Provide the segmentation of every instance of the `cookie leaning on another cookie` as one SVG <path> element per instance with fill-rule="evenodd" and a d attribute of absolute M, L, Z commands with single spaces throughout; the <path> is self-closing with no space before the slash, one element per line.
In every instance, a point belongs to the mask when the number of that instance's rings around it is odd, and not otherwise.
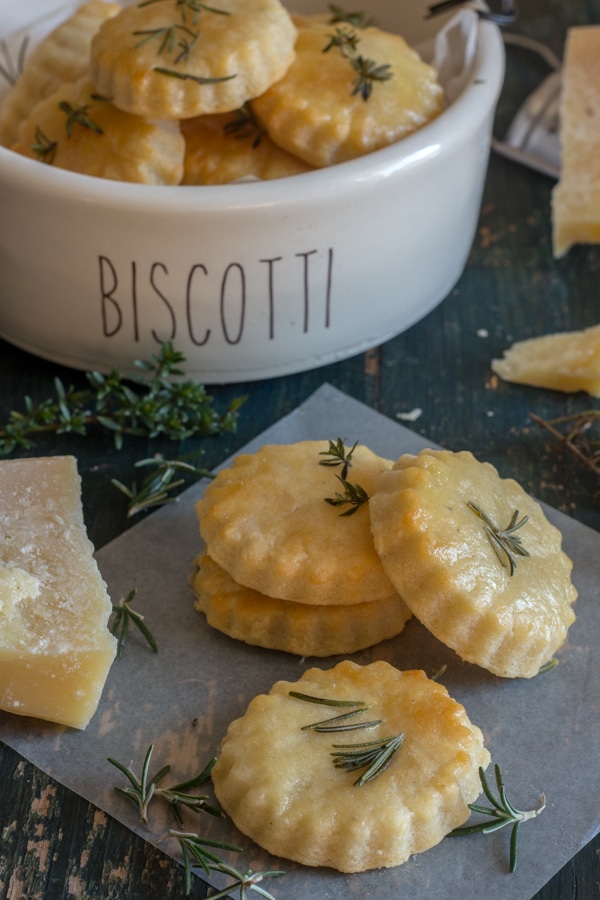
<path fill-rule="evenodd" d="M 358 68 L 353 66 L 346 46 L 333 45 L 324 52 L 340 29 L 316 17 L 294 17 L 298 28 L 294 61 L 284 76 L 251 104 L 255 114 L 276 144 L 313 166 L 324 167 L 358 157 L 391 144 L 415 131 L 438 115 L 442 111 L 443 93 L 435 73 L 401 37 L 372 27 L 354 29 L 352 35 L 359 40 L 351 55 L 361 61 Z M 364 100 L 360 86 L 363 69 L 366 74 L 362 82 L 370 86 L 370 95 Z M 369 80 L 368 73 L 383 66 L 382 78 Z"/>
<path fill-rule="evenodd" d="M 479 767 L 487 768 L 489 758 L 480 729 L 471 723 L 463 707 L 449 696 L 445 687 L 427 678 L 422 671 L 399 671 L 382 660 L 363 667 L 347 660 L 328 670 L 308 669 L 296 683 L 278 681 L 268 694 L 254 697 L 244 716 L 231 723 L 211 774 L 217 798 L 236 826 L 272 854 L 312 866 L 329 866 L 346 873 L 399 865 L 411 855 L 431 848 L 470 817 L 469 805 L 480 793 Z M 398 738 L 399 747 L 385 770 L 363 785 L 355 783 L 364 771 L 353 772 L 335 766 L 335 745 Z M 328 708 L 290 696 L 290 690 L 329 700 L 353 701 L 367 705 L 349 721 L 377 723 L 363 730 L 330 734 L 317 732 L 311 724 L 340 715 L 340 708 Z"/>
<path fill-rule="evenodd" d="M 571 581 L 572 562 L 561 549 L 562 533 L 547 520 L 541 508 L 513 479 L 501 479 L 493 465 L 479 462 L 469 451 L 457 452 L 426 449 L 416 456 L 402 455 L 391 470 L 382 474 L 370 503 L 372 528 L 375 545 L 387 574 L 413 613 L 437 638 L 457 652 L 460 657 L 503 677 L 533 677 L 561 646 L 575 617 L 572 606 L 578 594 Z"/>

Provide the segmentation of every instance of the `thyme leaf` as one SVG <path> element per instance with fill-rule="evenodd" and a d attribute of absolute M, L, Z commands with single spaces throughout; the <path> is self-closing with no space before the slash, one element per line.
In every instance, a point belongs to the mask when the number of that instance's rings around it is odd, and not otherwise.
<path fill-rule="evenodd" d="M 391 64 L 379 64 L 372 60 L 365 57 L 358 52 L 359 36 L 350 28 L 338 27 L 323 49 L 324 54 L 334 48 L 338 48 L 343 56 L 347 58 L 352 68 L 357 74 L 353 81 L 351 95 L 353 96 L 359 94 L 365 102 L 370 98 L 375 83 L 390 80 L 393 76 Z"/>
<path fill-rule="evenodd" d="M 375 19 L 367 17 L 365 11 L 349 12 L 345 11 L 342 7 L 334 4 L 329 4 L 329 10 L 331 14 L 330 23 L 335 24 L 340 22 L 349 24 L 358 28 L 364 28 L 375 24 Z"/>
<path fill-rule="evenodd" d="M 136 594 L 136 589 L 132 589 L 125 598 L 121 599 L 118 604 L 113 604 L 112 609 L 115 616 L 111 628 L 111 633 L 117 636 L 117 657 L 122 657 L 124 651 L 130 624 L 135 625 L 144 637 L 154 653 L 158 653 L 158 646 L 154 637 L 148 628 L 144 621 L 144 616 L 132 608 L 131 604 Z"/>
<path fill-rule="evenodd" d="M 518 521 L 518 509 L 514 512 L 507 528 L 503 530 L 499 529 L 485 513 L 472 501 L 468 501 L 467 506 L 475 512 L 483 521 L 486 535 L 498 559 L 503 567 L 508 567 L 510 576 L 514 574 L 517 564 L 516 557 L 529 557 L 529 552 L 522 546 L 521 539 L 514 533 L 528 521 L 529 517 L 526 515 Z"/>
<path fill-rule="evenodd" d="M 136 360 L 134 366 L 146 376 L 124 376 L 114 369 L 107 376 L 96 372 L 86 373 L 89 389 L 77 391 L 72 386 L 66 387 L 59 378 L 54 379 L 55 397 L 46 399 L 36 405 L 30 397 L 24 397 L 24 410 L 12 410 L 4 423 L 0 423 L 0 456 L 5 456 L 16 450 L 27 450 L 34 446 L 34 437 L 45 433 L 74 434 L 86 436 L 94 425 L 111 433 L 117 449 L 122 448 L 125 436 L 166 437 L 177 440 L 234 431 L 239 410 L 247 398 L 239 396 L 221 416 L 214 411 L 212 399 L 202 385 L 183 378 L 179 366 L 186 358 L 167 341 L 149 361 Z"/>
<path fill-rule="evenodd" d="M 337 474 L 336 476 L 344 488 L 344 493 L 336 492 L 334 498 L 325 498 L 325 502 L 333 506 L 338 506 L 349 505 L 351 508 L 339 514 L 343 517 L 354 515 L 362 505 L 368 502 L 369 497 L 366 491 L 358 484 L 354 484 L 349 482 Z"/>
<path fill-rule="evenodd" d="M 500 767 L 496 764 L 494 768 L 497 796 L 492 791 L 483 768 L 479 767 L 479 774 L 483 792 L 491 804 L 491 808 L 477 804 L 469 804 L 469 809 L 474 812 L 492 817 L 482 822 L 457 828 L 450 832 L 449 836 L 457 836 L 475 833 L 490 833 L 506 826 L 512 826 L 511 830 L 509 864 L 510 874 L 516 871 L 518 856 L 518 843 L 519 829 L 522 823 L 539 815 L 544 809 L 546 804 L 544 795 L 541 796 L 541 803 L 538 808 L 527 811 L 518 810 L 508 799 Z"/>

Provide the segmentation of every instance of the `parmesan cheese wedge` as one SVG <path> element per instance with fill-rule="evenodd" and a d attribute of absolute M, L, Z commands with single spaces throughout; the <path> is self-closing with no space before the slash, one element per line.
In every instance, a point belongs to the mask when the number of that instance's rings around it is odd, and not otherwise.
<path fill-rule="evenodd" d="M 503 360 L 492 360 L 491 369 L 504 380 L 527 385 L 562 391 L 568 393 L 583 391 L 595 397 L 600 397 L 600 325 L 580 331 L 550 334 L 515 343 L 504 352 Z"/>
<path fill-rule="evenodd" d="M 560 114 L 561 174 L 552 196 L 553 250 L 555 257 L 562 257 L 575 243 L 600 243 L 600 26 L 581 26 L 570 28 L 567 36 L 561 86 Z"/>
<path fill-rule="evenodd" d="M 0 709 L 21 715 L 35 717 L 81 729 L 85 728 L 95 711 L 116 652 L 116 640 L 107 628 L 112 605 L 93 556 L 93 547 L 86 534 L 80 498 L 80 482 L 75 459 L 65 456 L 0 462 Z"/>

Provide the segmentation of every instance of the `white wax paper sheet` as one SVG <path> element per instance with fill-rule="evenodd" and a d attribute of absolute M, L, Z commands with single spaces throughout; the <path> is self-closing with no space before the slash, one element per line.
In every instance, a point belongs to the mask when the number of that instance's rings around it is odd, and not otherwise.
<path fill-rule="evenodd" d="M 395 868 L 348 876 L 326 869 L 312 869 L 270 857 L 238 833 L 231 822 L 206 815 L 186 817 L 186 828 L 243 846 L 243 853 L 227 857 L 236 866 L 258 870 L 282 868 L 287 874 L 264 885 L 280 900 L 346 900 L 353 896 L 383 900 L 446 900 L 450 895 L 466 900 L 522 900 L 530 897 L 597 832 L 600 824 L 600 669 L 596 660 L 600 631 L 598 587 L 600 572 L 600 535 L 550 508 L 546 514 L 564 533 L 564 548 L 574 561 L 574 580 L 578 589 L 577 616 L 554 669 L 531 680 L 505 680 L 461 661 L 413 619 L 400 636 L 351 657 L 361 665 L 381 658 L 400 668 L 423 668 L 430 676 L 447 664 L 442 682 L 482 729 L 493 761 L 502 767 L 511 801 L 522 810 L 537 807 L 544 792 L 548 806 L 541 815 L 521 828 L 518 872 L 508 874 L 508 831 L 451 839 Z M 251 698 L 281 679 L 296 680 L 308 666 L 331 667 L 340 659 L 311 660 L 248 646 L 212 630 L 195 610 L 188 576 L 201 546 L 194 506 L 205 486 L 200 482 L 183 493 L 179 502 L 156 512 L 97 553 L 99 564 L 114 600 L 137 588 L 136 605 L 160 643 L 155 655 L 133 629 L 123 657 L 113 664 L 99 709 L 84 733 L 8 714 L 0 714 L 0 737 L 27 759 L 176 858 L 179 846 L 167 837 L 171 814 L 159 800 L 152 805 L 149 829 L 139 823 L 135 808 L 113 790 L 115 785 L 126 786 L 125 777 L 106 761 L 110 755 L 139 772 L 147 746 L 155 744 L 152 771 L 170 762 L 174 781 L 197 774 L 215 753 L 230 721 L 242 714 Z M 424 447 L 421 437 L 325 384 L 296 410 L 252 441 L 244 450 L 256 450 L 261 444 L 342 437 L 351 442 L 358 440 L 390 459 Z"/>

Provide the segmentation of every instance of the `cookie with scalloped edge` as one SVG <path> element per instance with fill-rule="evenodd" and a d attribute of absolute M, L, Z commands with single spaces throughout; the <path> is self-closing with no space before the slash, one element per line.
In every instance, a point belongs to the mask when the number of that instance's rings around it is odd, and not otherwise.
<path fill-rule="evenodd" d="M 447 689 L 420 671 L 400 671 L 382 660 L 363 666 L 347 660 L 328 670 L 309 668 L 297 682 L 278 681 L 268 693 L 254 697 L 243 716 L 231 723 L 211 774 L 217 799 L 238 828 L 270 853 L 310 866 L 327 866 L 346 873 L 399 865 L 412 855 L 431 848 L 470 817 L 469 806 L 480 793 L 479 767 L 487 768 L 490 758 L 480 729 L 471 723 L 463 706 L 449 696 Z M 353 752 L 335 746 L 398 738 L 399 746 L 382 773 L 360 785 L 356 783 L 366 772 L 366 766 L 353 772 L 335 765 L 335 753 Z M 318 732 L 312 725 L 354 708 L 327 707 L 290 696 L 291 691 L 323 699 L 364 704 L 347 723 L 376 722 L 367 729 L 336 733 Z"/>
<path fill-rule="evenodd" d="M 262 93 L 285 73 L 293 59 L 296 30 L 289 13 L 278 0 L 215 0 L 214 4 L 181 3 L 176 0 L 152 0 L 124 8 L 119 15 L 104 24 L 92 41 L 91 56 L 91 75 L 98 92 L 111 98 L 115 105 L 131 113 L 147 118 L 180 119 L 238 109 L 249 99 Z"/>
<path fill-rule="evenodd" d="M 513 479 L 503 479 L 491 464 L 478 461 L 470 452 L 427 449 L 417 455 L 403 454 L 390 471 L 383 473 L 370 502 L 374 543 L 385 570 L 409 608 L 428 630 L 462 658 L 500 676 L 529 678 L 536 675 L 563 643 L 575 616 L 572 606 L 578 594 L 571 580 L 572 562 L 562 549 L 562 533 L 548 520 L 539 504 Z"/>
<path fill-rule="evenodd" d="M 18 139 L 12 148 L 16 152 L 66 170 L 112 180 L 158 185 L 178 185 L 183 175 L 185 142 L 176 123 L 151 122 L 124 112 L 105 99 L 97 96 L 88 75 L 76 83 L 64 85 L 36 106 L 25 121 L 19 126 Z"/>
<path fill-rule="evenodd" d="M 323 167 L 355 158 L 389 145 L 414 132 L 437 116 L 442 111 L 443 93 L 435 72 L 402 37 L 373 27 L 353 28 L 331 24 L 316 17 L 294 17 L 298 30 L 294 60 L 285 75 L 251 103 L 256 116 L 279 146 L 316 167 Z M 342 46 L 332 44 L 332 40 L 342 41 Z M 349 44 L 355 37 L 357 42 L 354 48 Z"/>
<path fill-rule="evenodd" d="M 375 551 L 371 534 L 368 501 L 356 507 L 352 515 L 340 515 L 351 511 L 351 506 L 335 506 L 327 502 L 343 492 L 338 478 L 341 468 L 320 464 L 327 461 L 328 441 L 301 441 L 293 444 L 265 445 L 256 452 L 237 455 L 230 467 L 220 470 L 196 505 L 201 534 L 209 554 L 237 582 L 272 597 L 305 603 L 342 605 L 377 601 L 395 592 Z M 380 473 L 393 465 L 361 444 L 354 449 L 346 481 L 362 488 L 368 497 L 374 489 Z"/>
<path fill-rule="evenodd" d="M 312 605 L 269 597 L 235 582 L 208 554 L 204 553 L 197 561 L 192 583 L 196 595 L 195 608 L 204 614 L 210 626 L 233 638 L 249 644 L 305 656 L 321 657 L 350 654 L 396 636 L 402 631 L 411 614 L 396 592 L 376 602 L 366 602 L 349 605 Z"/>
<path fill-rule="evenodd" d="M 185 168 L 183 185 L 223 184 L 245 179 L 271 180 L 305 173 L 313 169 L 308 164 L 277 146 L 261 128 L 253 121 L 253 117 L 244 109 L 228 113 L 200 116 L 181 121 L 181 129 L 186 141 Z"/>
<path fill-rule="evenodd" d="M 63 84 L 75 81 L 87 73 L 92 38 L 104 21 L 116 15 L 121 9 L 120 5 L 102 0 L 91 0 L 77 9 L 74 14 L 58 26 L 26 55 L 21 74 L 0 108 L 0 142 L 8 148 L 16 141 L 18 126 L 29 114 L 33 107 Z"/>

